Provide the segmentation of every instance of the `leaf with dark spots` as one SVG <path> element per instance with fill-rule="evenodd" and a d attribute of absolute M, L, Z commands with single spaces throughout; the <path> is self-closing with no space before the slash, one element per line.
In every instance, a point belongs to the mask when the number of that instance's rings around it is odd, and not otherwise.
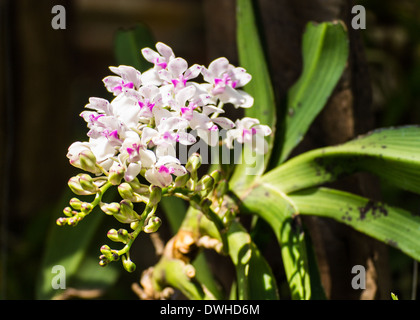
<path fill-rule="evenodd" d="M 359 215 L 360 220 L 364 220 L 366 217 L 368 213 L 370 213 L 372 217 L 377 218 L 383 216 L 387 216 L 388 212 L 383 203 L 372 201 L 374 200 L 369 200 L 364 207 L 359 207 L 358 209 L 360 213 L 360 217 Z"/>
<path fill-rule="evenodd" d="M 415 259 L 420 261 L 420 217 L 414 216 L 409 212 L 403 209 L 387 205 L 381 202 L 373 201 L 357 195 L 342 191 L 325 188 L 312 188 L 288 194 L 288 197 L 299 211 L 300 215 L 314 215 L 328 218 L 332 218 L 353 228 L 358 231 L 397 248 Z M 355 208 L 351 213 L 348 209 L 349 215 L 345 215 L 346 208 Z M 340 211 L 341 207 L 345 210 Z"/>

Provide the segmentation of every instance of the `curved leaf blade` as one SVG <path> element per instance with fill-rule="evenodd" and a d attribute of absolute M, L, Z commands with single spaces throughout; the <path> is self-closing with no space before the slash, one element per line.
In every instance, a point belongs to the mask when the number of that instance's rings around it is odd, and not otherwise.
<path fill-rule="evenodd" d="M 414 215 L 409 212 L 399 208 L 389 206 L 383 203 L 374 201 L 346 192 L 325 188 L 313 188 L 293 193 L 289 196 L 299 209 L 301 214 L 319 216 L 332 218 L 376 239 L 399 249 L 416 260 L 420 260 L 420 217 Z"/>
<path fill-rule="evenodd" d="M 252 2 L 252 0 L 238 0 L 237 5 L 237 43 L 240 65 L 246 69 L 252 76 L 252 81 L 244 88 L 254 99 L 254 106 L 250 108 L 245 109 L 245 117 L 257 118 L 261 123 L 269 126 L 272 130 L 272 135 L 266 138 L 268 145 L 268 151 L 265 155 L 261 156 L 256 155 L 250 156 L 250 148 L 244 146 L 244 151 L 242 164 L 237 165 L 230 181 L 232 186 L 244 188 L 252 182 L 256 176 L 263 174 L 268 163 L 273 146 L 276 121 L 276 105 L 274 93 L 271 82 L 270 73 L 266 61 L 264 50 L 261 42 Z"/>
<path fill-rule="evenodd" d="M 284 142 L 278 163 L 284 162 L 292 151 L 303 138 L 315 118 L 323 108 L 341 76 L 346 65 L 348 54 L 348 42 L 347 35 L 344 24 L 340 22 L 327 22 L 319 24 L 308 23 L 303 38 L 302 51 L 303 49 L 303 70 L 301 76 L 289 91 L 288 96 L 288 100 L 287 113 L 284 124 Z"/>
<path fill-rule="evenodd" d="M 229 254 L 236 269 L 237 281 L 236 280 L 238 295 L 237 299 L 244 300 L 275 300 L 279 299 L 277 286 L 275 278 L 269 265 L 258 249 L 256 245 L 252 242 L 250 234 L 246 230 L 239 222 L 233 222 L 228 231 L 227 236 L 229 247 Z"/>
<path fill-rule="evenodd" d="M 269 185 L 288 194 L 292 192 L 334 181 L 343 175 L 361 171 L 367 171 L 377 175 L 398 187 L 411 192 L 420 193 L 420 126 L 406 126 L 395 128 L 380 129 L 341 145 L 313 150 L 297 156 L 261 177 L 261 183 Z"/>
<path fill-rule="evenodd" d="M 292 299 L 299 300 L 303 300 L 310 299 L 311 295 L 310 277 L 309 276 L 304 235 L 299 225 L 299 220 L 295 218 L 298 213 L 298 210 L 294 203 L 282 192 L 264 185 L 255 187 L 241 199 L 244 210 L 257 215 L 269 223 L 275 234 L 280 245 L 283 262 L 289 286 Z"/>

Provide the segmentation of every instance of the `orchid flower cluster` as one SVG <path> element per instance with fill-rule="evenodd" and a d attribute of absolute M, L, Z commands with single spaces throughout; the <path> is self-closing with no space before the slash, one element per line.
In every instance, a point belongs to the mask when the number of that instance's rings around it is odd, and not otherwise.
<path fill-rule="evenodd" d="M 252 79 L 245 69 L 231 65 L 226 58 L 217 58 L 206 67 L 195 64 L 190 67 L 185 59 L 176 56 L 170 47 L 160 42 L 156 46 L 157 51 L 146 47 L 141 51 L 144 58 L 154 66 L 142 73 L 131 66 L 122 65 L 109 68 L 114 74 L 103 79 L 106 89 L 116 97 L 111 102 L 105 99 L 92 97 L 81 115 L 87 123 L 89 141 L 75 142 L 69 147 L 67 156 L 71 164 L 87 172 L 79 174 L 69 180 L 70 189 L 78 195 L 95 195 L 93 202 L 84 202 L 76 198 L 71 199 L 70 206 L 63 210 L 66 217 L 58 218 L 57 225 L 75 225 L 98 205 L 106 214 L 112 215 L 120 222 L 129 224 L 134 231 L 130 233 L 124 229 L 108 231 L 108 238 L 126 245 L 122 250 L 113 250 L 106 246 L 101 247 L 100 265 L 104 265 L 121 257 L 125 268 L 131 272 L 135 267 L 129 257 L 129 248 L 140 231 L 155 232 L 162 222 L 154 213 L 161 196 L 174 194 L 176 188 L 188 188 L 187 197 L 198 191 L 203 192 L 203 184 L 210 189 L 214 188 L 219 174 L 207 175 L 198 181 L 196 172 L 200 164 L 200 156 L 194 154 L 184 166 L 177 157 L 176 144 L 190 146 L 197 142 L 196 136 L 212 147 L 223 144 L 232 149 L 235 141 L 242 144 L 248 144 L 258 153 L 264 153 L 267 147 L 264 137 L 272 133 L 268 126 L 260 124 L 259 120 L 247 117 L 234 121 L 222 116 L 224 104 L 230 104 L 237 108 L 249 108 L 253 106 L 254 98 L 241 89 Z M 102 197 L 106 190 L 116 185 L 123 200 L 118 203 L 104 203 Z M 146 206 L 142 214 L 137 214 L 134 208 L 135 202 L 144 202 Z M 254 144 L 257 137 L 264 141 L 263 145 Z M 220 138 L 220 130 L 226 130 L 225 138 Z M 204 83 L 194 82 L 201 75 Z"/>

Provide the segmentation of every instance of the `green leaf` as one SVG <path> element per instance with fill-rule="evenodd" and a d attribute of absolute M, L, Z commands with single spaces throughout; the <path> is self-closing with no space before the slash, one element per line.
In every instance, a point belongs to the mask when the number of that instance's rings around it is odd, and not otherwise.
<path fill-rule="evenodd" d="M 325 22 L 320 24 L 308 23 L 303 38 L 303 72 L 298 80 L 289 91 L 288 96 L 288 101 L 287 112 L 283 128 L 284 142 L 279 160 L 279 164 L 283 162 L 287 159 L 291 152 L 299 143 L 303 138 L 315 118 L 324 107 L 326 103 L 342 74 L 347 62 L 348 52 L 348 42 L 345 27 L 341 22 Z"/>
<path fill-rule="evenodd" d="M 229 246 L 229 254 L 236 269 L 236 273 L 237 277 L 236 281 L 238 294 L 237 298 L 241 300 L 270 300 L 279 299 L 277 286 L 275 278 L 269 265 L 256 246 L 252 241 L 250 235 L 242 225 L 238 222 L 233 222 L 228 231 L 227 235 Z"/>
<path fill-rule="evenodd" d="M 131 66 L 142 72 L 150 68 L 152 65 L 144 59 L 141 54 L 141 50 L 145 47 L 151 47 L 156 45 L 150 30 L 145 25 L 137 24 L 136 26 L 130 29 L 119 29 L 115 35 L 114 42 L 114 51 L 117 63 L 121 65 L 126 65 Z"/>
<path fill-rule="evenodd" d="M 246 157 L 250 149 L 245 147 L 243 163 L 236 166 L 234 173 L 230 182 L 232 186 L 244 188 L 258 175 L 263 173 L 269 160 L 274 141 L 273 137 L 276 123 L 276 103 L 263 47 L 261 42 L 253 7 L 252 0 L 237 0 L 237 43 L 239 59 L 241 67 L 245 68 L 252 76 L 252 81 L 244 88 L 254 99 L 254 103 L 253 107 L 245 109 L 245 116 L 259 119 L 261 123 L 270 126 L 273 132 L 272 136 L 267 137 L 268 147 L 268 152 L 263 156 Z M 246 170 L 249 170 L 255 166 L 254 174 L 246 174 Z M 247 163 L 248 159 L 256 160 L 251 163 Z"/>
<path fill-rule="evenodd" d="M 399 249 L 416 260 L 420 260 L 420 217 L 412 214 L 402 209 L 389 206 L 381 202 L 374 201 L 346 192 L 325 188 L 313 188 L 289 194 L 289 196 L 299 209 L 300 214 L 320 216 L 334 219 L 380 241 Z"/>
<path fill-rule="evenodd" d="M 264 185 L 262 186 L 256 186 L 242 197 L 242 204 L 245 211 L 259 216 L 269 223 L 275 234 L 280 245 L 282 258 L 285 271 L 289 286 L 292 299 L 303 300 L 311 298 L 311 290 L 304 235 L 301 229 L 299 219 L 295 217 L 299 211 L 295 204 L 283 193 L 279 190 L 274 189 L 269 186 Z"/>
<path fill-rule="evenodd" d="M 407 126 L 395 128 L 379 129 L 342 145 L 313 150 L 297 156 L 264 175 L 261 179 L 261 183 L 269 185 L 287 194 L 291 192 L 319 185 L 333 181 L 344 175 L 360 171 L 367 171 L 375 174 L 388 181 L 397 187 L 420 194 L 420 126 Z"/>

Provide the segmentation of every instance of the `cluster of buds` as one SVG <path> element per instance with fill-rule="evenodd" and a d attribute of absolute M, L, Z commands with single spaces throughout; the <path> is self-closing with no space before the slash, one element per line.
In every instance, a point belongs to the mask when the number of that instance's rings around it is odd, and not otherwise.
<path fill-rule="evenodd" d="M 85 171 L 70 179 L 68 185 L 75 194 L 82 196 L 94 195 L 93 201 L 87 202 L 74 198 L 70 201 L 70 206 L 64 209 L 64 216 L 57 220 L 58 225 L 76 225 L 96 207 L 123 224 L 129 224 L 130 229 L 112 229 L 107 233 L 110 240 L 124 244 L 123 249 L 115 250 L 106 245 L 101 248 L 100 265 L 121 259 L 126 270 L 133 271 L 136 265 L 130 260 L 129 249 L 140 232 L 150 233 L 156 232 L 162 223 L 155 213 L 162 196 L 177 196 L 188 200 L 212 219 L 220 222 L 210 207 L 214 201 L 209 199 L 210 194 L 222 195 L 227 185 L 218 170 L 199 179 L 197 171 L 201 164 L 200 154 L 193 154 L 184 166 L 177 157 L 176 145 L 192 146 L 197 136 L 209 146 L 225 145 L 233 149 L 233 141 L 243 144 L 249 143 L 257 153 L 264 153 L 266 149 L 264 137 L 271 134 L 269 126 L 261 125 L 257 119 L 245 118 L 234 121 L 219 115 L 225 112 L 223 108 L 225 104 L 246 108 L 252 107 L 254 100 L 249 94 L 239 89 L 251 80 L 251 76 L 242 68 L 232 66 L 226 58 L 215 59 L 207 68 L 196 64 L 190 67 L 184 59 L 176 57 L 171 48 L 162 43 L 156 43 L 157 52 L 149 48 L 142 49 L 142 56 L 154 66 L 143 73 L 129 66 L 109 67 L 116 74 L 103 79 L 106 89 L 116 97 L 111 102 L 101 98 L 91 98 L 81 116 L 87 123 L 89 140 L 84 142 L 77 141 L 70 146 L 67 155 L 72 165 Z M 117 187 L 121 201 L 108 203 L 103 201 L 103 196 L 110 187 Z M 258 146 L 253 143 L 260 136 L 264 143 Z M 205 83 L 192 81 L 201 75 Z M 227 129 L 225 138 L 220 137 L 219 132 Z"/>

